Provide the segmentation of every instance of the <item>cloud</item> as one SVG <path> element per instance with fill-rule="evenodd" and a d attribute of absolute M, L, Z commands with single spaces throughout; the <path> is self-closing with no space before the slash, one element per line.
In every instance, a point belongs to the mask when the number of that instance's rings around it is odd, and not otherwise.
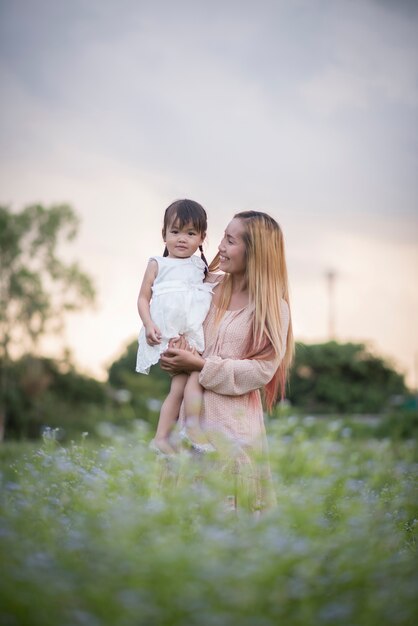
<path fill-rule="evenodd" d="M 418 44 L 416 36 L 417 14 L 413 20 L 410 15 L 401 11 L 394 12 L 388 4 L 366 3 L 352 3 L 342 11 L 341 4 L 327 16 L 328 26 L 324 34 L 329 55 L 328 61 L 301 84 L 301 92 L 308 102 L 318 112 L 329 115 L 345 109 L 371 109 L 396 103 L 408 107 L 416 107 L 418 103 Z"/>

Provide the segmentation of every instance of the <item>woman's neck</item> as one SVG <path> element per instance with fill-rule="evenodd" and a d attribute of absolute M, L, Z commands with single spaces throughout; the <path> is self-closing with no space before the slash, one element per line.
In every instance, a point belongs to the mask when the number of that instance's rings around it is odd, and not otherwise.
<path fill-rule="evenodd" d="M 229 275 L 229 278 L 233 280 L 229 286 L 231 288 L 229 301 L 226 306 L 226 310 L 239 310 L 245 308 L 249 303 L 249 295 L 244 276 L 240 279 L 236 276 Z M 215 288 L 214 293 L 213 302 L 216 307 L 219 307 L 222 301 L 223 291 L 223 287 Z"/>
<path fill-rule="evenodd" d="M 242 294 L 248 291 L 248 289 L 246 279 L 244 275 L 236 276 L 238 275 L 232 275 L 232 294 Z"/>
<path fill-rule="evenodd" d="M 233 275 L 231 296 L 228 309 L 233 310 L 238 310 L 243 308 L 247 306 L 249 302 L 249 297 L 247 284 L 244 276 L 240 277 L 234 276 Z"/>

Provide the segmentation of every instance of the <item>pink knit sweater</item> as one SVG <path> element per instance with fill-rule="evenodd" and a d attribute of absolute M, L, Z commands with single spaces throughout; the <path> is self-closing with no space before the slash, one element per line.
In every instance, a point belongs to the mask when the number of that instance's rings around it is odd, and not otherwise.
<path fill-rule="evenodd" d="M 282 299 L 281 306 L 282 344 L 279 357 L 267 360 L 243 359 L 253 313 L 250 305 L 239 310 L 227 311 L 217 325 L 215 321 L 217 309 L 213 302 L 204 323 L 205 345 L 204 356 L 206 360 L 205 364 L 199 375 L 199 380 L 204 390 L 201 424 L 207 432 L 209 439 L 217 448 L 222 440 L 222 451 L 227 450 L 226 459 L 235 475 L 241 476 L 240 480 L 252 484 L 241 485 L 253 500 L 256 507 L 267 506 L 272 499 L 269 467 L 266 461 L 267 449 L 266 434 L 260 394 L 260 388 L 270 381 L 278 367 L 286 349 L 286 340 L 289 323 L 289 311 L 287 303 Z M 265 460 L 262 464 L 258 463 L 254 460 L 261 457 Z M 181 411 L 180 423 L 184 419 Z"/>

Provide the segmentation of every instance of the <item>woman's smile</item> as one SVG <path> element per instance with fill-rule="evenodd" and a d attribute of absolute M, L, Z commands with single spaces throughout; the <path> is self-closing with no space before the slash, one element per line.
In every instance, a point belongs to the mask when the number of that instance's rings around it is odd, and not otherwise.
<path fill-rule="evenodd" d="M 242 221 L 240 219 L 234 218 L 228 225 L 223 238 L 218 248 L 219 252 L 219 266 L 222 271 L 233 274 L 240 274 L 245 272 L 246 265 L 245 250 L 245 246 L 243 238 L 244 228 Z"/>

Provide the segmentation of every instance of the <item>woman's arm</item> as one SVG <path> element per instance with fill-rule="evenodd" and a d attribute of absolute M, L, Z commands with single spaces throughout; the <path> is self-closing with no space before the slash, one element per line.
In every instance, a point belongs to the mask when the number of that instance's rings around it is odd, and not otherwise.
<path fill-rule="evenodd" d="M 167 351 L 160 361 L 162 368 L 172 373 L 195 371 L 199 371 L 199 382 L 205 389 L 213 391 L 221 395 L 239 396 L 258 389 L 264 386 L 272 379 L 278 368 L 286 350 L 286 340 L 289 321 L 288 311 L 286 307 L 283 314 L 282 341 L 281 353 L 272 358 L 244 359 L 223 358 L 219 356 L 209 356 L 204 358 L 199 355 L 194 355 L 184 350 L 173 351 L 176 353 L 171 355 Z"/>
<path fill-rule="evenodd" d="M 268 360 L 244 359 L 223 359 L 217 355 L 205 358 L 198 354 L 186 350 L 171 348 L 161 356 L 160 365 L 162 369 L 173 374 L 196 371 L 200 372 L 199 382 L 205 389 L 213 391 L 221 395 L 239 396 L 262 387 L 270 381 L 276 371 L 279 364 L 279 358 Z"/>
<path fill-rule="evenodd" d="M 161 331 L 154 323 L 150 314 L 150 303 L 152 295 L 152 286 L 157 275 L 158 269 L 158 265 L 155 259 L 151 259 L 148 264 L 144 275 L 137 301 L 137 306 L 140 317 L 144 325 L 147 343 L 150 345 L 158 345 L 161 341 Z"/>
<path fill-rule="evenodd" d="M 282 320 L 280 353 L 270 359 L 266 358 L 252 359 L 239 359 L 223 358 L 216 356 L 207 357 L 199 376 L 199 382 L 204 388 L 222 395 L 241 395 L 265 386 L 274 376 L 286 351 L 286 342 L 289 324 L 289 308 L 286 302 L 282 299 L 281 306 Z"/>
<path fill-rule="evenodd" d="M 221 395 L 239 396 L 260 388 L 267 384 L 273 377 L 279 365 L 280 361 L 278 357 L 268 360 L 246 359 L 232 359 L 228 358 L 224 359 L 218 356 L 206 357 L 204 365 L 200 371 L 199 382 L 205 389 L 213 391 Z"/>

